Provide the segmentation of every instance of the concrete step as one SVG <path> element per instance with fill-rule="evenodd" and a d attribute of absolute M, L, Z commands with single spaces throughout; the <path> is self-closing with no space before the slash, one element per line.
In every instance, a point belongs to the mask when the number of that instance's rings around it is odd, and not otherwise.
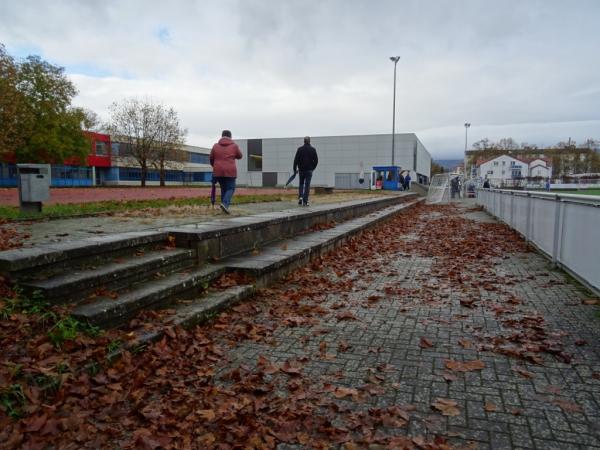
<path fill-rule="evenodd" d="M 311 260 L 334 249 L 352 236 L 369 227 L 396 214 L 402 210 L 418 203 L 423 200 L 417 200 L 400 205 L 393 206 L 340 224 L 326 230 L 309 233 L 286 240 L 278 242 L 249 253 L 223 261 L 228 270 L 247 273 L 255 277 L 259 286 L 265 286 L 284 276 L 296 268 L 305 265 Z"/>
<path fill-rule="evenodd" d="M 109 291 L 117 291 L 135 282 L 156 272 L 167 273 L 190 266 L 194 264 L 193 251 L 189 249 L 164 248 L 141 253 L 134 253 L 125 257 L 116 258 L 101 266 L 64 272 L 48 278 L 44 277 L 39 280 L 30 280 L 22 284 L 25 292 L 41 291 L 45 298 L 52 303 L 65 303 L 73 301 L 78 302 L 85 298 L 87 294 L 101 287 Z"/>
<path fill-rule="evenodd" d="M 168 235 L 166 231 L 152 231 L 130 232 L 89 238 L 77 241 L 64 242 L 33 247 L 16 249 L 0 252 L 0 272 L 9 273 L 16 279 L 20 278 L 21 273 L 30 270 L 36 270 L 53 265 L 65 265 L 74 264 L 81 259 L 99 255 L 156 243 L 166 242 Z"/>
<path fill-rule="evenodd" d="M 316 227 L 333 222 L 339 223 L 356 218 L 387 207 L 405 203 L 418 197 L 413 193 L 407 192 L 393 195 L 356 200 L 334 204 L 325 204 L 308 207 L 302 207 L 281 211 L 259 214 L 251 216 L 231 218 L 204 223 L 191 224 L 183 226 L 167 228 L 163 231 L 168 231 L 176 240 L 178 246 L 196 249 L 199 260 L 223 259 L 229 257 L 242 254 L 257 247 L 261 247 L 288 237 L 307 232 Z"/>
<path fill-rule="evenodd" d="M 175 299 L 187 297 L 196 294 L 207 287 L 210 282 L 226 271 L 226 267 L 221 264 L 215 264 L 189 270 L 175 272 L 163 278 L 141 282 L 133 285 L 129 291 L 122 293 L 115 298 L 97 297 L 88 303 L 79 305 L 72 311 L 72 315 L 78 320 L 87 321 L 91 324 L 106 327 L 115 327 L 125 323 L 143 309 L 155 309 L 166 305 Z"/>

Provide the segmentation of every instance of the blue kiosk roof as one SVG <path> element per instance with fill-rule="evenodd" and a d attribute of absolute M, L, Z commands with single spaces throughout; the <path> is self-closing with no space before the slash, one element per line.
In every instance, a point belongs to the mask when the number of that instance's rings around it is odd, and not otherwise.
<path fill-rule="evenodd" d="M 373 170 L 379 170 L 377 171 L 386 170 L 401 169 L 401 166 L 391 165 L 389 166 L 373 166 Z"/>

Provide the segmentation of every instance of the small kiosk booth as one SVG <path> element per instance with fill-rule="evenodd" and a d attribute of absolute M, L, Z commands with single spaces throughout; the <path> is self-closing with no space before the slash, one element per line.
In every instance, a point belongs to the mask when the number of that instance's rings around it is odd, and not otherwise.
<path fill-rule="evenodd" d="M 401 171 L 401 166 L 373 166 L 374 189 L 393 190 L 400 190 L 399 179 Z"/>

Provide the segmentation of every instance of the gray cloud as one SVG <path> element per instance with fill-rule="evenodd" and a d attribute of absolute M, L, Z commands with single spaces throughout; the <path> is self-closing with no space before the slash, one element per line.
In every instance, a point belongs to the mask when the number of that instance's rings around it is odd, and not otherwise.
<path fill-rule="evenodd" d="M 510 137 L 542 146 L 566 139 L 600 138 L 600 76 L 600 40 L 596 29 L 600 19 L 600 2 L 592 0 L 560 1 L 505 1 L 501 2 L 433 0 L 395 1 L 294 1 L 278 2 L 253 0 L 197 1 L 58 1 L 29 1 L 0 3 L 0 39 L 12 52 L 39 47 L 43 57 L 65 67 L 81 92 L 76 102 L 106 117 L 108 104 L 126 96 L 150 96 L 178 109 L 192 145 L 209 145 L 222 127 L 232 128 L 238 137 L 380 133 L 391 132 L 393 66 L 387 57 L 397 54 L 402 57 L 398 67 L 397 130 L 416 132 L 435 157 L 459 155 L 464 146 L 463 122 L 470 121 L 472 139 Z"/>

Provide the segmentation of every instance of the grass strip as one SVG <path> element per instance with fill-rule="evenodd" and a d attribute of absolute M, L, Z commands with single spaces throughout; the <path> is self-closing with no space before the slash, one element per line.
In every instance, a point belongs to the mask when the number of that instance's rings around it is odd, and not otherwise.
<path fill-rule="evenodd" d="M 11 221 L 26 220 L 34 220 L 54 218 L 66 218 L 87 215 L 91 215 L 155 208 L 162 208 L 172 206 L 186 206 L 209 205 L 211 199 L 204 197 L 198 197 L 196 198 L 156 199 L 148 200 L 108 201 L 83 203 L 56 204 L 44 206 L 41 213 L 31 213 L 23 214 L 18 207 L 6 206 L 0 206 L 0 218 Z M 294 199 L 296 195 L 290 194 L 272 194 L 268 195 L 256 195 L 236 196 L 234 199 L 234 204 L 241 204 L 280 201 Z"/>

